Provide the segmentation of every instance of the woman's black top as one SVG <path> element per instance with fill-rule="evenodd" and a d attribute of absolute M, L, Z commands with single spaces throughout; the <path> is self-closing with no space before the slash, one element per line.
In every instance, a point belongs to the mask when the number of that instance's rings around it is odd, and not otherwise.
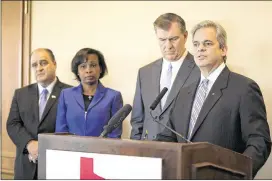
<path fill-rule="evenodd" d="M 88 107 L 91 102 L 93 98 L 93 96 L 84 95 L 83 93 L 84 104 L 85 106 L 85 111 L 87 111 Z"/>

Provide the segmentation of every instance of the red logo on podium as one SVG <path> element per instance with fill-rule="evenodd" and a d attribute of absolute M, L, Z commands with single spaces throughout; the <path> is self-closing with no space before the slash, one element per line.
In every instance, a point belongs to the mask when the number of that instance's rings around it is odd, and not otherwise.
<path fill-rule="evenodd" d="M 97 180 L 104 180 L 106 179 L 100 176 L 95 173 L 94 172 L 94 165 L 93 158 L 80 157 L 80 179 L 84 180 L 88 180 L 92 179 Z"/>

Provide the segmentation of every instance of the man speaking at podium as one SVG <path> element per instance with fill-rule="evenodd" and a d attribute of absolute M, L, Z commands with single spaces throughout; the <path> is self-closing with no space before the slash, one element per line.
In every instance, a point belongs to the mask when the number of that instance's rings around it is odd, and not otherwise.
<path fill-rule="evenodd" d="M 226 32 L 222 26 L 212 21 L 203 21 L 195 26 L 192 31 L 195 64 L 200 68 L 201 74 L 200 80 L 185 88 L 181 89 L 176 99 L 170 116 L 169 127 L 184 136 L 178 136 L 167 129 L 157 136 L 157 140 L 162 141 L 185 142 L 208 142 L 243 154 L 252 158 L 253 168 L 253 178 L 266 161 L 271 151 L 271 142 L 269 126 L 268 125 L 265 106 L 261 91 L 256 82 L 246 77 L 230 71 L 225 64 L 227 52 L 227 36 Z"/>

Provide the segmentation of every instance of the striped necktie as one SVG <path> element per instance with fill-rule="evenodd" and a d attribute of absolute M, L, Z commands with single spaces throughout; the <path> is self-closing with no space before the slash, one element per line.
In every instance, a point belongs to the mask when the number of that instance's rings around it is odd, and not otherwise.
<path fill-rule="evenodd" d="M 189 127 L 188 138 L 191 138 L 191 135 L 192 133 L 196 122 L 202 107 L 207 95 L 206 95 L 208 88 L 208 84 L 209 80 L 207 79 L 203 79 L 197 91 L 195 99 L 192 110 L 191 115 L 190 123 Z"/>

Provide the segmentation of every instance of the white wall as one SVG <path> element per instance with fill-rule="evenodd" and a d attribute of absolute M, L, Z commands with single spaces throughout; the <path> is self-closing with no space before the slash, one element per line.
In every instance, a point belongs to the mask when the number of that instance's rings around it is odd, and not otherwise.
<path fill-rule="evenodd" d="M 58 2 L 50 1 L 33 1 L 32 22 L 32 49 L 40 47 L 48 47 L 54 51 L 58 64 L 57 73 L 60 79 L 65 82 L 76 86 L 77 84 L 70 70 L 70 66 L 72 58 L 78 50 L 84 47 L 88 47 L 99 49 L 105 55 L 107 64 L 109 69 L 109 75 L 102 79 L 104 85 L 121 91 L 124 99 L 124 103 L 132 104 L 135 88 L 137 72 L 140 67 L 151 62 L 160 57 L 160 53 L 157 41 L 154 33 L 152 24 L 157 17 L 163 13 L 170 12 L 177 13 L 186 20 L 187 28 L 190 31 L 194 24 L 206 19 L 214 20 L 220 22 L 227 29 L 229 50 L 227 64 L 232 70 L 245 75 L 255 80 L 260 86 L 264 96 L 268 114 L 269 122 L 271 125 L 272 107 L 272 97 L 271 93 L 272 88 L 270 70 L 272 65 L 271 56 L 272 38 L 271 34 L 272 30 L 272 2 L 236 2 L 232 1 L 216 2 L 193 1 L 189 2 L 175 1 L 171 2 L 160 2 L 144 1 L 124 2 L 68 1 Z M 257 178 L 272 178 L 272 173 L 268 172 L 272 169 L 272 158 L 260 172 Z M 124 123 L 125 129 L 123 136 L 125 138 L 129 137 L 130 131 L 129 116 Z M 192 47 L 190 34 L 187 44 L 189 51 Z"/>

